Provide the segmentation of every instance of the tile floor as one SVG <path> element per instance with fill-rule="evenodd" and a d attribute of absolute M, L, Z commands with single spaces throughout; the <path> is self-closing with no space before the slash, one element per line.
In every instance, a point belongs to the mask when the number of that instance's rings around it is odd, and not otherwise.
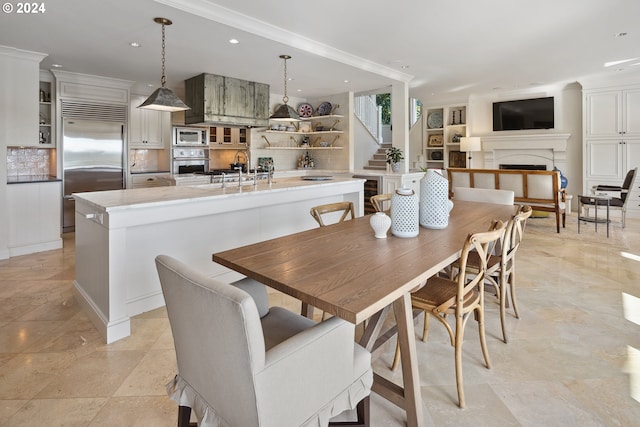
<path fill-rule="evenodd" d="M 530 219 L 518 260 L 518 298 L 522 318 L 508 317 L 509 344 L 501 342 L 497 307 L 492 297 L 486 300 L 488 344 L 493 365 L 490 371 L 484 367 L 473 320 L 467 325 L 463 361 L 467 409 L 458 409 L 453 364 L 453 349 L 449 346 L 443 326 L 433 323 L 428 342 L 418 342 L 426 425 L 445 426 L 623 426 L 640 425 L 640 220 L 629 220 L 625 232 L 614 226 L 611 239 L 606 239 L 602 227 L 596 235 L 591 224 L 577 236 L 575 214 L 558 236 L 550 219 Z M 132 336 L 107 346 L 71 296 L 74 273 L 73 234 L 65 236 L 64 249 L 0 261 L 0 426 L 175 426 L 177 407 L 166 397 L 164 386 L 175 373 L 175 360 L 172 339 L 164 308 L 134 317 Z M 403 412 L 374 394 L 372 398 L 372 426 L 405 426 Z M 394 347 L 391 341 L 385 354 L 375 362 L 376 371 L 399 381 L 401 373 L 388 371 Z M 277 293 L 271 293 L 271 303 L 295 308 L 295 302 Z"/>

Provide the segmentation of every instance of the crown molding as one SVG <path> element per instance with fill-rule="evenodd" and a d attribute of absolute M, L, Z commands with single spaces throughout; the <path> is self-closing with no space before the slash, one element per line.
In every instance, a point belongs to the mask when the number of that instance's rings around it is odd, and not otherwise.
<path fill-rule="evenodd" d="M 414 79 L 413 75 L 401 72 L 389 67 L 349 53 L 309 38 L 235 11 L 218 5 L 206 0 L 154 0 L 158 3 L 226 25 L 306 52 L 388 78 L 398 81 L 407 83 Z"/>

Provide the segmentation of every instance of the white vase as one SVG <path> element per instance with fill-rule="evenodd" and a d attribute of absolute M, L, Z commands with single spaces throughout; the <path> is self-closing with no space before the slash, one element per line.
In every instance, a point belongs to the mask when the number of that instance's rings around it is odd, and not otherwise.
<path fill-rule="evenodd" d="M 396 162 L 392 163 L 391 164 L 391 168 L 392 172 L 396 173 L 400 171 L 400 163 Z"/>
<path fill-rule="evenodd" d="M 448 225 L 449 213 L 453 206 L 453 202 L 448 197 L 449 186 L 446 178 L 434 170 L 428 170 L 425 174 L 420 183 L 420 217 L 419 221 L 421 226 L 432 229 L 445 229 Z"/>
<path fill-rule="evenodd" d="M 418 197 L 413 190 L 406 188 L 400 188 L 392 195 L 391 202 L 391 231 L 394 236 L 401 237 L 416 237 L 419 233 L 419 208 Z"/>
<path fill-rule="evenodd" d="M 370 220 L 370 224 L 374 232 L 375 238 L 387 238 L 387 232 L 391 225 L 391 221 L 390 217 L 383 212 L 378 212 L 371 216 Z"/>

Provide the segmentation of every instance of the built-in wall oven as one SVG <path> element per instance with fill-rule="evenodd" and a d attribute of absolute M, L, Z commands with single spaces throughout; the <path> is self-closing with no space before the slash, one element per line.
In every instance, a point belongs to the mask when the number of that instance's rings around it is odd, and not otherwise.
<path fill-rule="evenodd" d="M 204 173 L 209 171 L 209 150 L 207 149 L 191 147 L 172 148 L 172 174 Z"/>

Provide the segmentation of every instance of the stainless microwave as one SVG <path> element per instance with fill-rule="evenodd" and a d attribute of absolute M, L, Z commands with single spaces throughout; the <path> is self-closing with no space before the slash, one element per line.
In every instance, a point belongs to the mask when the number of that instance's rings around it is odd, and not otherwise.
<path fill-rule="evenodd" d="M 209 128 L 191 127 L 174 127 L 173 144 L 175 146 L 209 146 Z"/>

